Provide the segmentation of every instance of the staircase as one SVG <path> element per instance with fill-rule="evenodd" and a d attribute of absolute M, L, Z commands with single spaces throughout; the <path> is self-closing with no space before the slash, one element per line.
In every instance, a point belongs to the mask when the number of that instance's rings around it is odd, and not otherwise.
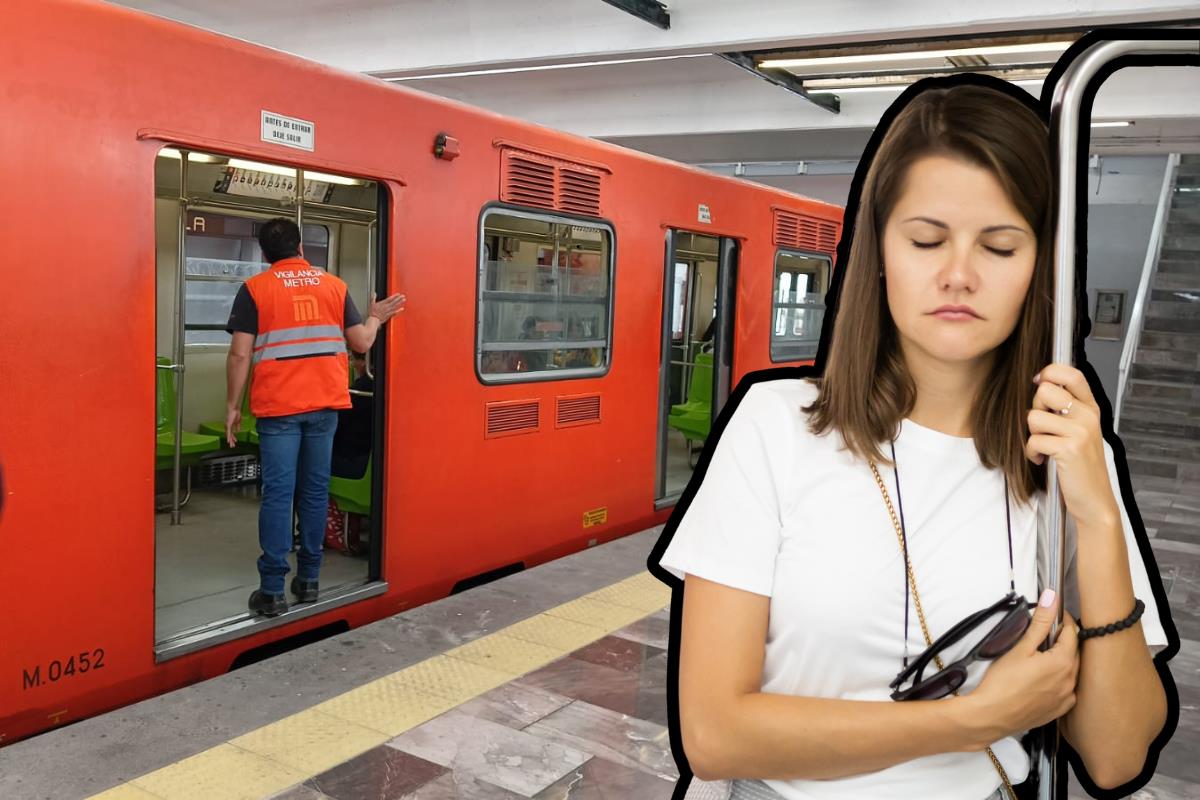
<path fill-rule="evenodd" d="M 1160 495 L 1160 499 L 1175 498 L 1160 509 L 1176 518 L 1152 520 L 1143 506 L 1147 527 L 1162 523 L 1168 529 L 1192 516 L 1200 523 L 1200 155 L 1183 155 L 1180 159 L 1159 260 L 1150 284 L 1145 316 L 1121 411 L 1119 434 L 1125 446 L 1130 473 L 1135 485 Z"/>

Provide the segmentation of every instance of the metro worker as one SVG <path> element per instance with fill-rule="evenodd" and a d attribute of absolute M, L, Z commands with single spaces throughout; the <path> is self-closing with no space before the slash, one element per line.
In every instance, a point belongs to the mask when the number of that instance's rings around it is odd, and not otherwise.
<path fill-rule="evenodd" d="M 291 219 L 275 218 L 262 225 L 257 239 L 271 268 L 245 281 L 236 295 L 226 330 L 233 336 L 227 361 L 226 438 L 231 448 L 241 424 L 241 400 L 253 362 L 250 409 L 257 419 L 262 475 L 262 500 L 259 517 L 259 537 L 262 553 L 258 560 L 260 587 L 251 594 L 248 603 L 251 612 L 273 617 L 287 611 L 284 585 L 292 539 L 292 506 L 298 488 L 299 548 L 291 590 L 300 603 L 316 601 L 328 499 L 332 448 L 339 410 L 351 408 L 347 346 L 362 353 L 371 347 L 381 326 L 404 308 L 405 297 L 399 293 L 379 302 L 373 297 L 365 322 L 340 279 L 304 260 L 299 227 Z"/>

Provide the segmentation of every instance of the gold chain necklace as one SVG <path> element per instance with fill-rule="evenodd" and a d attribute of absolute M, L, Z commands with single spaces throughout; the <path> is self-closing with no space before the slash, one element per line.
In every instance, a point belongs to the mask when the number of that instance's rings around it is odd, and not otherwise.
<path fill-rule="evenodd" d="M 900 524 L 895 513 L 888 493 L 884 483 L 874 463 L 870 461 L 870 466 L 882 495 L 898 537 L 898 541 L 904 554 L 904 540 Z M 908 579 L 922 630 L 927 646 L 932 645 L 932 640 L 928 630 L 921 606 L 911 563 L 905 554 L 905 563 Z M 1017 796 L 1005 771 L 989 745 L 984 749 L 1000 775 L 1011 800 L 1017 800 Z M 939 671 L 945 668 L 939 655 L 934 653 L 934 660 Z M 953 694 L 958 697 L 958 689 L 953 689 Z"/>

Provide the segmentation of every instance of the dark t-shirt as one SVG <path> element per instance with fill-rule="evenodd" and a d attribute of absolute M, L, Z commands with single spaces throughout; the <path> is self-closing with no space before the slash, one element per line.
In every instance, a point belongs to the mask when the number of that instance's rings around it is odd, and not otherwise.
<path fill-rule="evenodd" d="M 244 282 L 240 287 L 234 300 L 226 329 L 228 333 L 240 332 L 258 335 L 258 311 L 254 301 Z M 348 291 L 345 300 L 343 329 L 347 329 L 363 322 L 363 318 L 354 303 Z"/>

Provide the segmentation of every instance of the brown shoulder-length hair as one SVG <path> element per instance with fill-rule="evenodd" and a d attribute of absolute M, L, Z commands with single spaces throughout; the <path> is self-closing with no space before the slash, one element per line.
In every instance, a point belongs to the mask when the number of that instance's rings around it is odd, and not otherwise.
<path fill-rule="evenodd" d="M 881 445 L 898 436 L 900 421 L 913 410 L 917 390 L 904 360 L 880 275 L 883 229 L 901 194 L 910 166 L 929 155 L 947 155 L 990 170 L 1037 237 L 1037 256 L 1029 290 L 1013 332 L 996 348 L 994 364 L 975 398 L 962 398 L 972 404 L 971 421 L 976 450 L 984 467 L 1004 469 L 1013 496 L 1021 503 L 1046 486 L 1045 465 L 1034 465 L 1023 453 L 1029 434 L 1027 417 L 1036 387 L 1031 378 L 1051 360 L 1053 284 L 1054 193 L 1047 126 L 1030 107 L 1001 90 L 971 83 L 920 91 L 896 116 L 880 143 L 862 183 L 850 250 L 845 264 L 830 345 L 816 400 L 806 408 L 809 430 L 818 435 L 836 427 L 846 448 L 857 457 L 892 466 Z"/>

